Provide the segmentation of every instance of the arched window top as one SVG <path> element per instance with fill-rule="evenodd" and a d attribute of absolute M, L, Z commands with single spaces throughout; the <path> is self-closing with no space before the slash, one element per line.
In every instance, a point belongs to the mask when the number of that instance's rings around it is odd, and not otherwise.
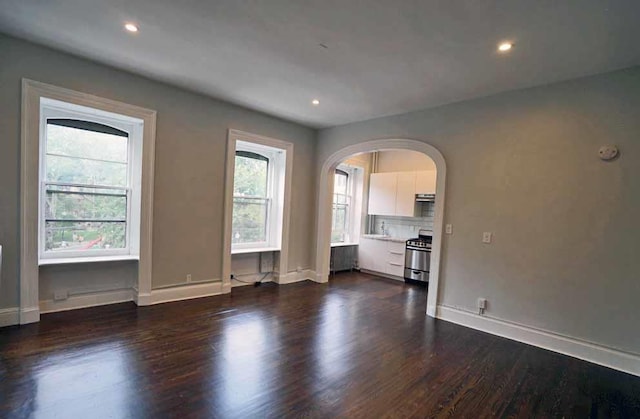
<path fill-rule="evenodd" d="M 340 175 L 348 177 L 349 175 L 349 173 L 341 169 L 336 169 L 335 172 L 338 175 Z"/>
<path fill-rule="evenodd" d="M 235 157 L 234 192 L 234 196 L 253 197 L 257 197 L 266 198 L 268 194 L 269 176 L 269 167 L 270 159 L 266 156 L 252 151 L 244 150 L 236 150 Z"/>
<path fill-rule="evenodd" d="M 95 122 L 83 120 L 62 118 L 47 118 L 47 124 L 90 131 L 107 134 L 128 138 L 129 137 L 129 133 L 125 131 L 103 124 Z"/>
<path fill-rule="evenodd" d="M 237 150 L 236 152 L 236 156 L 241 157 L 250 158 L 265 161 L 268 165 L 269 159 L 269 158 L 261 154 L 249 151 L 241 150 Z"/>

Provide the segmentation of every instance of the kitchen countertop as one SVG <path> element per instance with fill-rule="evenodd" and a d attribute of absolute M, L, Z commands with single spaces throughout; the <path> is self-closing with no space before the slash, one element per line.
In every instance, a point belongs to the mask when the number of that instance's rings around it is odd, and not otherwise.
<path fill-rule="evenodd" d="M 378 234 L 365 234 L 361 236 L 363 238 L 379 240 L 384 241 L 389 241 L 399 243 L 405 243 L 407 239 L 408 238 L 395 237 L 386 235 Z"/>

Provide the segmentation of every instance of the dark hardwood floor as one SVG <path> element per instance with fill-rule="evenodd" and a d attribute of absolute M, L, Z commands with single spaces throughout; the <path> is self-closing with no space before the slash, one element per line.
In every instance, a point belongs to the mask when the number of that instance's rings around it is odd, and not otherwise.
<path fill-rule="evenodd" d="M 138 308 L 130 303 L 45 315 L 39 324 L 0 329 L 0 417 L 118 418 L 125 417 L 322 417 L 543 417 L 640 417 L 640 378 L 438 320 L 425 317 L 425 289 L 363 274 L 339 274 L 328 284 L 303 283 L 288 285 L 237 288 L 229 295 Z"/>

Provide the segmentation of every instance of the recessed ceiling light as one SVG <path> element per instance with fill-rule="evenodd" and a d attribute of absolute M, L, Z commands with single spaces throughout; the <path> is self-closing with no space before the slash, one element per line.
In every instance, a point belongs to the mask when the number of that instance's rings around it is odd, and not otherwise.
<path fill-rule="evenodd" d="M 318 106 L 320 103 L 321 102 L 317 99 L 313 99 L 311 103 L 315 106 Z"/>
<path fill-rule="evenodd" d="M 126 23 L 124 26 L 124 27 L 127 31 L 135 33 L 136 32 L 138 32 L 138 26 L 132 23 Z"/>
<path fill-rule="evenodd" d="M 502 52 L 506 52 L 512 49 L 513 45 L 513 44 L 509 42 L 505 42 L 500 44 L 499 43 L 498 50 Z"/>

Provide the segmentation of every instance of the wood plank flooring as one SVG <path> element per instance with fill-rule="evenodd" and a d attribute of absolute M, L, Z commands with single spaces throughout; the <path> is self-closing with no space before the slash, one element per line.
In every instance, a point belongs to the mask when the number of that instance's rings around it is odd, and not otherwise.
<path fill-rule="evenodd" d="M 187 418 L 218 417 L 222 418 L 287 417 L 321 418 L 494 417 L 640 418 L 640 378 L 425 316 L 426 289 L 364 274 L 338 274 L 329 284 L 304 283 L 237 288 L 229 295 L 138 308 L 130 303 L 45 315 L 39 324 L 0 329 L 0 417 L 119 418 L 166 417 Z"/>

